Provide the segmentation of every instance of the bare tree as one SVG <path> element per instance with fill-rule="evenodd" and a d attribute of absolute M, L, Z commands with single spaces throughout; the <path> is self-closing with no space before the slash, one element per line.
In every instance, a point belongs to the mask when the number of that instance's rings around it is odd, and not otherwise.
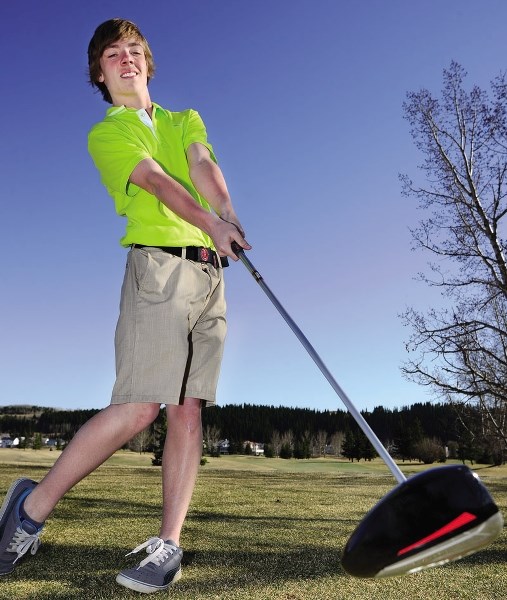
<path fill-rule="evenodd" d="M 331 435 L 330 442 L 330 447 L 331 445 L 333 455 L 337 456 L 341 456 L 342 447 L 345 436 L 344 432 L 338 431 Z"/>
<path fill-rule="evenodd" d="M 421 167 L 425 182 L 416 185 L 408 176 L 402 176 L 404 195 L 417 198 L 424 217 L 412 232 L 414 249 L 421 249 L 430 255 L 429 272 L 419 274 L 420 281 L 441 291 L 443 308 L 431 308 L 425 313 L 409 307 L 402 316 L 403 322 L 413 330 L 406 347 L 412 356 L 401 368 L 406 377 L 430 388 L 458 406 L 472 404 L 478 407 L 487 422 L 490 435 L 507 447 L 506 419 L 507 415 L 507 263 L 505 257 L 505 219 L 507 212 L 507 84 L 504 75 L 491 82 L 491 95 L 476 86 L 467 92 L 463 84 L 467 73 L 454 61 L 444 73 L 444 84 L 440 100 L 426 90 L 409 93 L 403 107 L 415 144 L 424 157 Z"/>
<path fill-rule="evenodd" d="M 277 457 L 279 456 L 282 443 L 281 440 L 280 433 L 276 430 L 274 430 L 271 439 L 271 444 L 274 456 Z"/>
<path fill-rule="evenodd" d="M 323 430 L 319 430 L 314 437 L 315 453 L 318 456 L 325 456 L 326 448 L 328 437 L 327 432 Z"/>
<path fill-rule="evenodd" d="M 426 464 L 431 464 L 437 461 L 441 462 L 445 462 L 446 458 L 445 449 L 440 441 L 434 438 L 425 437 L 414 445 L 414 453 L 416 458 L 420 461 Z"/>
<path fill-rule="evenodd" d="M 152 440 L 152 436 L 149 427 L 135 435 L 129 442 L 129 447 L 132 451 L 137 452 L 140 454 L 144 453 Z"/>
<path fill-rule="evenodd" d="M 285 445 L 292 450 L 294 449 L 295 438 L 293 433 L 292 430 L 288 430 L 282 434 L 280 438 L 281 446 Z"/>
<path fill-rule="evenodd" d="M 209 454 L 212 454 L 218 450 L 218 445 L 220 441 L 220 437 L 221 433 L 219 429 L 215 426 L 207 425 L 203 431 L 203 436 L 206 447 Z"/>

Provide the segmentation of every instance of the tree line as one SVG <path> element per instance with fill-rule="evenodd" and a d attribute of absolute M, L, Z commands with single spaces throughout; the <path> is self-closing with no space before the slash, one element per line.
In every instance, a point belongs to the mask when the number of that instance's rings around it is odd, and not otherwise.
<path fill-rule="evenodd" d="M 219 442 L 228 439 L 228 453 L 248 453 L 248 443 L 263 443 L 266 456 L 305 458 L 330 455 L 343 456 L 351 460 L 372 459 L 375 455 L 373 449 L 348 412 L 344 410 L 324 411 L 313 409 L 242 404 L 218 406 L 203 410 L 204 447 L 209 452 L 218 452 Z M 390 409 L 379 407 L 362 413 L 369 425 L 392 454 L 402 460 L 418 459 L 427 462 L 445 459 L 444 448 L 452 458 L 499 465 L 506 460 L 504 453 L 499 452 L 495 440 L 481 428 L 481 413 L 479 408 L 471 406 L 464 425 L 462 409 L 457 410 L 453 404 L 428 402 Z M 77 431 L 97 410 L 60 410 L 52 408 L 0 406 L 0 431 L 15 437 L 33 438 L 37 434 L 69 441 Z M 166 431 L 165 410 L 161 410 L 160 415 L 149 429 L 135 437 L 128 445 L 132 450 L 141 452 L 152 451 L 161 454 Z"/>
<path fill-rule="evenodd" d="M 371 459 L 377 454 L 350 414 L 346 410 L 322 411 L 309 409 L 250 405 L 228 405 L 205 410 L 203 416 L 205 446 L 209 449 L 217 446 L 220 439 L 227 438 L 229 442 L 229 452 L 241 452 L 245 450 L 245 441 L 264 443 L 266 456 L 305 458 L 328 455 L 343 456 L 352 460 Z M 362 413 L 368 423 L 392 455 L 402 460 L 418 460 L 428 463 L 443 461 L 447 457 L 491 464 L 502 464 L 506 459 L 505 452 L 498 445 L 496 437 L 482 427 L 481 410 L 472 405 L 464 423 L 462 406 L 457 410 L 454 404 L 426 402 L 400 408 L 389 409 L 378 407 Z"/>
<path fill-rule="evenodd" d="M 53 437 L 58 437 L 66 442 L 70 441 L 77 431 L 85 422 L 99 411 L 98 409 L 78 410 L 62 410 L 51 408 L 27 405 L 9 406 L 0 407 L 0 433 L 10 434 L 11 438 L 32 438 L 38 433 Z"/>

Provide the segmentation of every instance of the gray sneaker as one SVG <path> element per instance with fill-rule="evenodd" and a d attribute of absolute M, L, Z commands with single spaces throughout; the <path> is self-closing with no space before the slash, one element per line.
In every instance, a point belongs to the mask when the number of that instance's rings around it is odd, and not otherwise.
<path fill-rule="evenodd" d="M 152 537 L 125 556 L 136 553 L 145 548 L 149 556 L 139 563 L 138 568 L 127 569 L 120 572 L 116 579 L 118 584 L 133 590 L 144 593 L 152 593 L 165 590 L 181 578 L 181 562 L 184 551 L 171 540 L 166 541 L 157 537 Z"/>
<path fill-rule="evenodd" d="M 22 478 L 15 481 L 9 489 L 0 511 L 0 576 L 9 574 L 14 570 L 16 562 L 30 550 L 32 556 L 36 553 L 40 545 L 39 536 L 43 527 L 36 528 L 32 523 L 22 520 L 19 513 L 20 506 L 23 501 L 36 486 L 36 482 L 26 478 Z"/>

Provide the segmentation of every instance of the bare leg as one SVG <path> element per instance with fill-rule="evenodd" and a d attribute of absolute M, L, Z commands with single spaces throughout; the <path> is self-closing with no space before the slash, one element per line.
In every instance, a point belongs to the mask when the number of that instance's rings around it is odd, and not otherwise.
<path fill-rule="evenodd" d="M 178 546 L 181 531 L 188 509 L 194 488 L 202 453 L 201 400 L 193 398 L 185 398 L 183 405 L 172 405 L 167 407 L 168 430 L 164 450 L 162 466 L 163 486 L 163 517 L 160 537 L 165 540 L 172 539 Z"/>
<path fill-rule="evenodd" d="M 36 521 L 44 522 L 57 503 L 67 491 L 93 471 L 134 436 L 151 424 L 160 411 L 160 404 L 147 404 L 133 403 L 125 404 L 111 405 L 97 414 L 82 426 L 50 470 L 43 479 L 27 498 L 24 507 L 29 516 Z"/>

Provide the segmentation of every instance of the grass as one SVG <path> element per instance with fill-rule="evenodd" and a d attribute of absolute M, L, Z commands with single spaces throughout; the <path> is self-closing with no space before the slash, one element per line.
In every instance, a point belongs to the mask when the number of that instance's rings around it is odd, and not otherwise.
<path fill-rule="evenodd" d="M 250 457 L 223 457 L 208 462 L 201 470 L 182 540 L 185 551 L 183 577 L 165 597 L 177 600 L 252 600 L 404 599 L 492 600 L 505 597 L 507 588 L 507 537 L 505 533 L 485 550 L 457 562 L 406 577 L 380 580 L 360 580 L 349 577 L 341 568 L 339 557 L 349 535 L 364 515 L 396 483 L 381 462 L 353 464 L 327 459 L 311 461 L 288 461 Z M 139 456 L 132 453 L 119 453 L 73 489 L 60 503 L 46 526 L 42 545 L 37 557 L 24 560 L 13 574 L 0 580 L 0 599 L 75 600 L 129 599 L 143 597 L 118 586 L 114 580 L 118 569 L 135 563 L 135 558 L 123 556 L 147 537 L 157 533 L 160 516 L 160 470 L 150 466 L 151 456 Z M 4 493 L 14 478 L 24 476 L 40 479 L 59 452 L 0 450 L 0 494 Z M 478 471 L 505 515 L 507 511 L 507 468 L 487 468 L 479 465 Z M 400 465 L 407 474 L 425 468 L 418 465 Z"/>

